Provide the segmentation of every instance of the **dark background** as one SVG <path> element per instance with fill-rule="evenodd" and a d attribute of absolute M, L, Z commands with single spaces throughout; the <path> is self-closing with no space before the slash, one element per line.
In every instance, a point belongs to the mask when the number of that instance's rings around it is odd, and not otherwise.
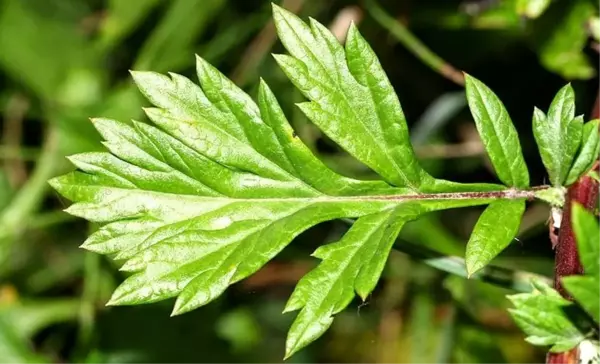
<path fill-rule="evenodd" d="M 78 152 L 101 149 L 100 139 L 87 119 L 93 116 L 142 120 L 141 106 L 147 106 L 129 79 L 128 69 L 178 72 L 194 79 L 194 53 L 200 54 L 255 97 L 259 75 L 263 77 L 275 92 L 300 137 L 334 169 L 348 175 L 366 178 L 374 175 L 326 138 L 292 106 L 303 99 L 275 64 L 270 54 L 283 52 L 270 23 L 270 2 L 259 0 L 0 0 L 0 362 L 282 362 L 285 336 L 294 314 L 280 314 L 296 281 L 318 262 L 308 255 L 320 244 L 338 239 L 348 226 L 341 222 L 322 223 L 301 235 L 274 261 L 247 280 L 233 286 L 217 301 L 186 315 L 169 319 L 172 301 L 137 307 L 104 308 L 113 289 L 124 277 L 110 260 L 77 248 L 94 227 L 61 211 L 69 204 L 48 188 L 46 180 L 72 168 L 64 157 Z M 539 18 L 531 19 L 516 10 L 520 0 L 449 1 L 445 0 L 381 1 L 381 7 L 448 63 L 482 80 L 503 100 L 517 129 L 534 185 L 546 183 L 546 176 L 531 133 L 533 106 L 546 110 L 555 92 L 569 80 L 576 91 L 578 114 L 589 115 L 598 91 L 596 42 L 589 38 L 588 20 L 598 13 L 598 3 L 585 0 L 555 0 Z M 506 312 L 510 289 L 450 275 L 400 251 L 393 252 L 378 288 L 365 303 L 355 302 L 337 317 L 332 327 L 321 339 L 291 358 L 292 362 L 541 362 L 545 350 L 527 345 Z M 497 182 L 465 105 L 463 88 L 427 66 L 368 14 L 368 6 L 361 1 L 284 0 L 282 5 L 304 17 L 312 16 L 328 27 L 344 30 L 353 19 L 376 52 L 398 94 L 414 138 L 413 143 L 426 168 L 437 177 L 459 181 Z M 426 217 L 405 227 L 400 244 L 433 250 L 462 257 L 465 243 L 481 209 L 462 209 Z M 548 208 L 536 203 L 529 205 L 518 239 L 493 263 L 498 266 L 552 276 L 553 255 L 547 233 Z"/>

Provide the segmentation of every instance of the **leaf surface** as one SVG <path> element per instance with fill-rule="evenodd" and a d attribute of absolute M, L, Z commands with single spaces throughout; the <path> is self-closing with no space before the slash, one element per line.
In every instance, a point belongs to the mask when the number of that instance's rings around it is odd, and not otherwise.
<path fill-rule="evenodd" d="M 289 332 L 286 344 L 286 357 L 288 357 L 320 336 L 332 323 L 333 317 L 347 306 L 355 296 L 355 292 L 364 300 L 373 289 L 381 273 L 390 250 L 402 226 L 410 215 L 410 209 L 391 209 L 380 213 L 360 218 L 340 241 L 323 246 L 316 250 L 312 255 L 322 260 L 319 265 L 300 280 L 286 306 L 284 312 L 301 309 Z"/>
<path fill-rule="evenodd" d="M 571 276 L 562 278 L 562 282 L 565 288 L 573 297 L 580 306 L 594 319 L 596 323 L 600 323 L 600 281 L 597 276 Z"/>
<path fill-rule="evenodd" d="M 142 304 L 176 297 L 173 315 L 189 311 L 216 299 L 227 287 L 257 271 L 303 231 L 323 221 L 340 218 L 357 218 L 349 232 L 338 242 L 318 249 L 314 255 L 323 261 L 301 281 L 288 303 L 287 310 L 301 310 L 288 337 L 287 356 L 319 337 L 330 324 L 333 316 L 348 304 L 356 291 L 363 299 L 375 288 L 391 246 L 404 223 L 430 211 L 492 203 L 500 196 L 479 192 L 505 190 L 505 186 L 486 184 L 462 184 L 433 178 L 421 168 L 414 156 L 400 104 L 373 51 L 353 26 L 349 31 L 345 48 L 320 24 L 311 19 L 310 27 L 292 14 L 274 6 L 274 14 L 280 37 L 292 56 L 277 56 L 278 61 L 291 80 L 311 100 L 299 106 L 325 133 L 355 157 L 376 171 L 384 180 L 362 181 L 340 175 L 327 168 L 294 133 L 267 83 L 260 83 L 257 103 L 210 64 L 198 56 L 196 64 L 199 86 L 176 73 L 167 76 L 151 72 L 131 72 L 139 89 L 154 107 L 144 109 L 151 123 L 94 118 L 93 123 L 102 136 L 108 152 L 84 153 L 69 157 L 78 170 L 50 181 L 51 185 L 73 203 L 66 212 L 103 224 L 82 246 L 89 250 L 114 257 L 130 275 L 115 291 L 109 305 Z M 523 171 L 516 167 L 515 186 L 526 186 Z M 330 287 L 313 292 L 316 285 Z M 152 56 L 146 62 L 160 62 Z"/>
<path fill-rule="evenodd" d="M 500 180 L 506 185 L 523 188 L 529 186 L 529 174 L 523 156 L 517 133 L 506 109 L 497 96 L 486 86 L 480 81 L 469 75 L 465 75 L 467 100 L 478 131 L 489 157 Z"/>
<path fill-rule="evenodd" d="M 510 244 L 517 234 L 523 214 L 525 210 L 525 200 L 500 200 L 492 203 L 485 209 L 475 226 L 467 245 L 465 258 L 467 272 L 469 276 L 485 266 L 503 250 Z"/>
<path fill-rule="evenodd" d="M 514 305 L 515 309 L 508 309 L 517 324 L 527 335 L 526 340 L 534 345 L 545 346 L 551 346 L 551 352 L 561 352 L 569 350 L 579 344 L 586 337 L 573 324 L 565 313 L 565 309 L 572 306 L 573 304 L 560 296 L 558 292 L 541 283 L 537 283 L 538 288 L 531 293 L 526 293 L 508 296 Z"/>
<path fill-rule="evenodd" d="M 562 186 L 566 180 L 568 173 L 581 142 L 583 121 L 582 117 L 575 117 L 575 96 L 572 88 L 570 83 L 561 89 L 556 95 L 551 104 L 547 116 L 540 110 L 536 108 L 534 112 L 533 121 L 533 131 L 543 163 L 549 175 L 550 181 L 554 186 Z"/>
<path fill-rule="evenodd" d="M 584 124 L 582 134 L 583 134 L 582 141 L 582 145 L 571 167 L 566 180 L 566 185 L 569 185 L 573 183 L 584 173 L 589 170 L 597 159 L 600 152 L 600 135 L 599 131 L 600 119 L 595 119 Z"/>
<path fill-rule="evenodd" d="M 311 101 L 298 105 L 308 118 L 333 140 L 351 154 L 381 175 L 389 183 L 414 190 L 431 177 L 421 168 L 416 159 L 409 138 L 405 118 L 396 95 L 376 56 L 353 24 L 348 31 L 345 49 L 327 29 L 311 18 L 310 27 L 293 14 L 274 5 L 274 20 L 281 40 L 291 56 L 275 55 L 276 60 L 291 81 Z M 344 122 L 342 129 L 339 120 Z"/>
<path fill-rule="evenodd" d="M 573 207 L 573 228 L 574 230 L 581 261 L 586 274 L 596 276 L 600 275 L 600 237 L 598 233 L 600 229 L 597 221 L 594 216 L 579 204 L 574 202 Z"/>

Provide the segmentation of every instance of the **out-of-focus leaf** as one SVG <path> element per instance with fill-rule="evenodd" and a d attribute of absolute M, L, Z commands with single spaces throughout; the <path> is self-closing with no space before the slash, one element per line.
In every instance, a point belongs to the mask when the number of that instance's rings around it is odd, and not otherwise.
<path fill-rule="evenodd" d="M 534 19 L 540 16 L 547 8 L 550 4 L 551 0 L 516 0 L 516 11 L 520 16 L 524 16 L 531 19 Z"/>
<path fill-rule="evenodd" d="M 59 18 L 53 13 L 47 9 L 39 9 L 43 6 L 52 6 L 52 2 L 42 2 L 11 0 L 5 0 L 0 3 L 0 65 L 10 76 L 22 82 L 37 94 L 46 99 L 56 99 L 57 88 L 62 84 L 72 68 L 82 68 L 91 61 L 92 53 L 81 32 L 77 30 L 75 22 L 69 22 Z"/>
<path fill-rule="evenodd" d="M 428 108 L 415 124 L 411 131 L 411 140 L 414 145 L 421 145 L 437 131 L 450 121 L 458 112 L 466 106 L 466 99 L 463 91 L 456 91 L 458 92 L 446 93 L 444 94 L 430 104 Z"/>
<path fill-rule="evenodd" d="M 193 45 L 195 41 L 204 30 L 215 15 L 225 4 L 225 0 L 205 0 L 199 1 L 175 0 L 169 2 L 170 6 L 158 25 L 146 41 L 138 56 L 134 66 L 135 70 L 151 70 L 159 72 L 170 71 L 181 68 L 181 66 L 189 63 L 190 57 L 194 50 Z"/>
<path fill-rule="evenodd" d="M 105 47 L 113 45 L 117 43 L 131 32 L 145 17 L 151 10 L 159 4 L 162 0 L 110 0 L 107 12 L 107 16 L 101 27 L 101 37 L 100 41 Z"/>
<path fill-rule="evenodd" d="M 506 360 L 499 346 L 502 343 L 499 343 L 493 332 L 481 329 L 480 327 L 476 327 L 461 325 L 457 331 L 456 344 L 454 351 L 454 359 L 456 363 L 502 363 Z"/>
<path fill-rule="evenodd" d="M 50 363 L 47 359 L 33 352 L 26 339 L 18 334 L 15 327 L 11 321 L 0 315 L 0 363 Z"/>
<path fill-rule="evenodd" d="M 53 299 L 51 300 L 39 300 L 20 303 L 16 303 L 0 307 L 0 316 L 11 322 L 19 336 L 29 338 L 40 330 L 52 324 L 77 319 L 79 304 L 79 299 Z"/>
<path fill-rule="evenodd" d="M 591 36 L 598 42 L 600 42 L 600 17 L 596 16 L 592 16 L 588 21 L 588 26 Z"/>
<path fill-rule="evenodd" d="M 255 319 L 252 312 L 246 309 L 237 309 L 226 313 L 219 318 L 216 330 L 218 335 L 222 338 L 230 342 L 235 352 L 243 352 L 248 350 L 255 346 L 260 340 L 262 336 L 261 329 Z"/>
<path fill-rule="evenodd" d="M 588 79 L 594 76 L 595 72 L 583 50 L 587 42 L 588 34 L 585 26 L 588 19 L 594 15 L 595 11 L 595 7 L 591 1 L 570 1 L 557 5 L 569 7 L 560 14 L 561 18 L 557 23 L 553 23 L 550 29 L 551 33 L 543 35 L 543 42 L 540 51 L 540 58 L 543 65 L 552 71 L 556 72 L 566 79 Z"/>

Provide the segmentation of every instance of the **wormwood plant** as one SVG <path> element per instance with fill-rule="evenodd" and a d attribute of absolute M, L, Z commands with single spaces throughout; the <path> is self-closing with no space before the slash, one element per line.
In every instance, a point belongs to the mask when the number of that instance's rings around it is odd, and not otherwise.
<path fill-rule="evenodd" d="M 583 118 L 574 116 L 574 94 L 569 84 L 559 91 L 547 114 L 535 109 L 533 130 L 553 186 L 531 187 L 519 140 L 506 109 L 493 92 L 478 80 L 466 74 L 467 98 L 475 123 L 501 184 L 464 184 L 438 179 L 427 173 L 415 158 L 401 106 L 377 58 L 354 25 L 350 26 L 344 48 L 324 26 L 311 18 L 309 26 L 290 13 L 274 5 L 273 15 L 279 36 L 290 55 L 274 55 L 282 70 L 309 101 L 297 105 L 329 138 L 380 175 L 382 180 L 364 181 L 344 177 L 327 168 L 295 135 L 270 88 L 261 80 L 257 103 L 199 56 L 196 68 L 201 87 L 176 73 L 166 76 L 150 72 L 131 72 L 142 93 L 156 107 L 144 109 L 153 124 L 92 119 L 109 152 L 85 153 L 69 157 L 78 170 L 50 181 L 53 187 L 74 203 L 66 212 L 104 225 L 87 239 L 81 247 L 123 261 L 122 270 L 133 273 L 115 291 L 108 305 L 142 304 L 176 297 L 173 315 L 185 313 L 213 301 L 230 285 L 254 273 L 277 254 L 301 232 L 322 221 L 344 218 L 356 219 L 340 241 L 317 248 L 313 255 L 322 262 L 299 281 L 283 312 L 299 311 L 287 337 L 286 358 L 319 337 L 331 325 L 334 315 L 344 309 L 357 294 L 364 300 L 376 286 L 391 248 L 404 223 L 431 211 L 488 204 L 476 225 L 467 245 L 466 262 L 469 274 L 476 273 L 504 249 L 515 238 L 527 200 L 539 198 L 561 208 L 565 187 L 588 170 L 599 152 L 598 120 L 583 124 Z M 538 285 L 540 292 L 513 297 L 516 315 L 536 329 L 541 318 L 530 321 L 533 300 L 555 300 L 558 305 L 566 304 L 549 288 Z M 572 279 L 571 292 L 584 291 L 585 279 L 597 282 L 597 259 L 591 262 L 595 276 Z M 542 333 L 534 343 L 548 345 L 557 344 Z M 576 345 L 583 337 L 562 346 Z M 588 216 L 583 224 L 588 229 Z"/>

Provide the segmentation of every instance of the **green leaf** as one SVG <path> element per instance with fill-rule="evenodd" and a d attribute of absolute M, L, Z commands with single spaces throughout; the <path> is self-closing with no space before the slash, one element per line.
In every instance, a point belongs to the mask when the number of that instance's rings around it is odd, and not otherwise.
<path fill-rule="evenodd" d="M 549 0 L 516 0 L 516 10 L 519 15 L 532 19 L 538 18 L 547 8 L 551 1 Z"/>
<path fill-rule="evenodd" d="M 557 93 L 550 106 L 547 117 L 541 110 L 535 108 L 533 119 L 533 128 L 534 136 L 544 164 L 549 175 L 550 181 L 554 186 L 560 186 L 564 184 L 576 153 L 581 142 L 583 121 L 583 117 L 575 117 L 575 96 L 571 85 L 567 84 Z"/>
<path fill-rule="evenodd" d="M 286 359 L 316 339 L 331 325 L 334 315 L 343 310 L 355 298 L 355 291 L 364 301 L 373 289 L 381 273 L 390 250 L 402 226 L 408 218 L 404 209 L 391 209 L 386 211 L 361 218 L 357 221 L 340 241 L 320 247 L 312 255 L 323 260 L 319 265 L 300 280 L 286 306 L 284 312 L 301 309 L 290 330 L 286 344 Z"/>
<path fill-rule="evenodd" d="M 109 0 L 109 6 L 106 20 L 102 23 L 101 34 L 101 42 L 106 46 L 114 45 L 128 35 L 146 17 L 149 12 L 161 2 L 161 0 L 135 0 L 131 1 Z"/>
<path fill-rule="evenodd" d="M 587 56 L 584 52 L 588 39 L 588 33 L 585 25 L 589 18 L 598 13 L 592 1 L 571 1 L 558 4 L 557 15 L 561 16 L 549 24 L 549 28 L 543 32 L 543 42 L 539 52 L 541 63 L 550 70 L 559 74 L 566 79 L 588 79 L 594 76 L 595 72 Z"/>
<path fill-rule="evenodd" d="M 300 106 L 331 138 L 384 178 L 378 181 L 362 181 L 342 176 L 328 169 L 293 132 L 272 91 L 261 81 L 257 103 L 205 60 L 197 58 L 198 85 L 178 74 L 166 76 L 151 72 L 131 73 L 141 92 L 155 107 L 144 109 L 151 122 L 122 122 L 105 118 L 92 119 L 109 152 L 82 153 L 69 158 L 78 170 L 49 181 L 58 192 L 75 203 L 65 211 L 102 225 L 81 247 L 114 257 L 130 275 L 116 290 L 108 304 L 115 305 L 148 303 L 176 297 L 173 315 L 190 311 L 217 298 L 229 286 L 254 273 L 289 244 L 301 232 L 321 222 L 339 218 L 358 218 L 351 229 L 338 243 L 321 248 L 314 254 L 324 261 L 299 284 L 286 309 L 301 309 L 288 338 L 288 355 L 315 339 L 328 327 L 333 315 L 346 306 L 356 291 L 363 298 L 373 290 L 380 275 L 391 246 L 404 223 L 430 211 L 492 203 L 502 197 L 513 199 L 530 191 L 504 192 L 505 186 L 486 184 L 463 184 L 435 179 L 423 170 L 414 157 L 400 105 L 373 52 L 355 28 L 350 29 L 345 50 L 321 24 L 311 20 L 311 28 L 290 13 L 275 7 L 275 18 L 281 37 L 293 56 L 278 56 L 279 63 L 311 101 Z M 338 292 L 320 297 L 308 288 L 319 281 L 318 293 Z M 330 290 L 322 290 L 321 284 L 332 286 Z"/>
<path fill-rule="evenodd" d="M 424 181 L 432 179 L 417 162 L 409 138 L 405 118 L 398 99 L 375 54 L 353 24 L 349 29 L 345 49 L 327 29 L 311 18 L 310 27 L 292 13 L 273 5 L 274 20 L 280 39 L 291 55 L 275 55 L 276 60 L 291 81 L 311 101 L 298 105 L 311 121 L 317 125 L 324 133 L 352 155 L 370 167 L 391 184 L 416 190 Z M 340 128 L 340 119 L 345 127 Z"/>
<path fill-rule="evenodd" d="M 582 175 L 589 170 L 597 159 L 600 152 L 600 135 L 599 131 L 600 119 L 595 119 L 584 124 L 583 129 L 582 145 L 574 162 L 567 176 L 566 185 L 569 185 L 573 183 Z"/>
<path fill-rule="evenodd" d="M 600 279 L 596 276 L 570 276 L 562 278 L 562 282 L 564 287 L 573 297 L 580 306 L 594 319 L 596 323 L 600 323 Z"/>
<path fill-rule="evenodd" d="M 492 203 L 483 212 L 475 226 L 467 245 L 465 259 L 467 272 L 469 276 L 485 266 L 503 250 L 510 244 L 517 234 L 523 214 L 525 210 L 525 200 L 500 200 Z"/>
<path fill-rule="evenodd" d="M 572 303 L 561 297 L 559 293 L 547 286 L 537 282 L 537 289 L 530 293 L 526 293 L 508 296 L 514 305 L 515 309 L 508 309 L 516 324 L 528 335 L 525 340 L 534 345 L 545 346 L 551 346 L 551 352 L 560 352 L 570 350 L 584 340 L 585 336 L 573 324 L 567 316 L 565 312 L 565 308 L 572 307 Z"/>
<path fill-rule="evenodd" d="M 577 244 L 579 255 L 586 275 L 595 276 L 600 276 L 600 238 L 599 234 L 600 229 L 596 218 L 582 206 L 578 203 L 574 203 L 572 213 L 572 222 Z"/>
<path fill-rule="evenodd" d="M 507 185 L 523 188 L 529 186 L 529 174 L 523 156 L 518 136 L 507 111 L 502 103 L 494 93 L 480 81 L 469 75 L 465 75 L 467 100 L 478 131 L 492 163 L 500 180 Z"/>
<path fill-rule="evenodd" d="M 89 237 L 82 247 L 125 261 L 122 270 L 134 272 L 114 293 L 109 304 L 133 304 L 156 301 L 178 296 L 173 314 L 186 312 L 213 300 L 229 286 L 253 273 L 279 252 L 300 232 L 322 221 L 344 217 L 360 217 L 398 207 L 421 213 L 438 209 L 488 203 L 491 199 L 449 199 L 445 196 L 419 201 L 405 189 L 393 188 L 382 182 L 352 180 L 328 171 L 290 132 L 290 128 L 272 94 L 264 84 L 261 88 L 261 109 L 239 89 L 212 67 L 199 59 L 198 71 L 202 89 L 180 75 L 174 75 L 170 78 L 153 73 L 133 73 L 140 90 L 159 108 L 146 109 L 147 115 L 159 128 L 135 121 L 129 124 L 107 119 L 95 119 L 94 124 L 106 141 L 105 145 L 112 153 L 84 153 L 69 158 L 80 170 L 52 180 L 51 184 L 64 196 L 76 202 L 66 210 L 71 214 L 107 224 Z"/>

